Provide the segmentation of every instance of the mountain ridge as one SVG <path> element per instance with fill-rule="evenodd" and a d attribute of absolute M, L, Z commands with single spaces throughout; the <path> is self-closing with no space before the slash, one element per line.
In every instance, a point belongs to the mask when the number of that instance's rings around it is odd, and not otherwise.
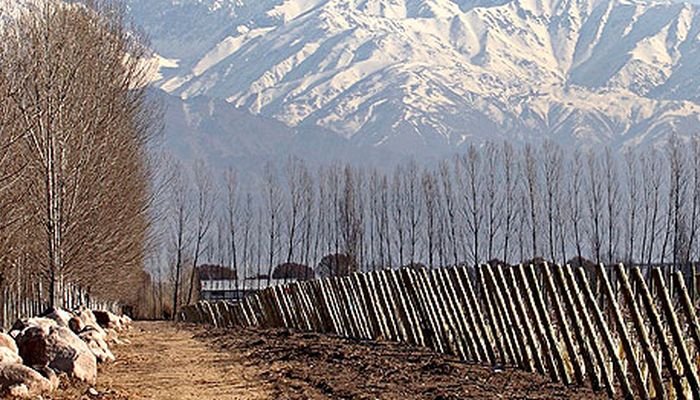
<path fill-rule="evenodd" d="M 569 145 L 628 147 L 658 143 L 670 134 L 695 135 L 700 124 L 700 45 L 700 13 L 697 6 L 667 1 L 597 0 L 519 0 L 497 1 L 424 0 L 266 0 L 258 2 L 238 0 L 158 0 L 146 2 L 129 2 L 133 17 L 148 29 L 163 66 L 155 86 L 182 99 L 202 96 L 229 101 L 236 108 L 277 120 L 297 130 L 320 128 L 331 131 L 359 147 L 390 147 L 397 152 L 411 154 L 426 151 L 450 152 L 469 142 L 506 139 L 522 142 L 550 139 Z"/>

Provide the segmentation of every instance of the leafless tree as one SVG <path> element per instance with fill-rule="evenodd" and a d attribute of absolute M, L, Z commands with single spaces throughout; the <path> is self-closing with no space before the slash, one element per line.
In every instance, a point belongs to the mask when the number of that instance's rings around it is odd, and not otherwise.
<path fill-rule="evenodd" d="M 482 186 L 486 196 L 485 202 L 486 206 L 487 242 L 487 259 L 491 261 L 494 257 L 494 247 L 496 238 L 501 228 L 504 200 L 508 196 L 502 194 L 499 176 L 499 166 L 503 164 L 503 156 L 498 146 L 492 143 L 488 143 L 484 148 L 485 158 L 485 172 L 480 178 L 487 180 L 480 186 Z M 510 182 L 506 182 L 507 187 Z M 508 177 L 506 181 L 512 178 Z"/>
<path fill-rule="evenodd" d="M 294 256 L 294 251 L 298 241 L 297 233 L 298 233 L 301 216 L 304 197 L 302 182 L 305 171 L 305 167 L 300 159 L 294 158 L 290 158 L 287 163 L 286 170 L 287 182 L 289 206 L 285 208 L 287 227 L 287 252 L 286 263 L 291 263 Z"/>
<path fill-rule="evenodd" d="M 525 175 L 525 188 L 527 195 L 529 215 L 529 222 L 531 233 L 532 257 L 539 256 L 537 242 L 537 231 L 539 222 L 538 215 L 540 198 L 539 194 L 540 188 L 540 178 L 537 166 L 537 162 L 534 149 L 528 144 L 524 150 L 523 162 L 524 162 L 523 170 Z"/>
<path fill-rule="evenodd" d="M 405 190 L 402 176 L 404 172 L 402 167 L 400 165 L 395 168 L 392 187 L 392 202 L 393 220 L 397 235 L 397 243 L 399 266 L 404 266 L 405 220 Z"/>
<path fill-rule="evenodd" d="M 170 196 L 171 202 L 170 206 L 171 210 L 171 228 L 174 239 L 173 241 L 175 254 L 173 277 L 173 319 L 177 315 L 180 296 L 184 258 L 188 247 L 191 241 L 191 236 L 187 229 L 192 216 L 192 204 L 189 199 L 190 189 L 190 181 L 181 164 L 174 160 L 171 169 L 174 173 Z"/>
<path fill-rule="evenodd" d="M 547 222 L 549 255 L 551 260 L 557 260 L 555 250 L 558 246 L 555 236 L 555 231 L 561 227 L 561 223 L 557 217 L 557 212 L 561 203 L 560 189 L 561 185 L 563 164 L 561 154 L 561 148 L 552 142 L 546 141 L 543 147 L 541 155 L 543 171 L 544 184 L 546 193 L 544 206 L 545 206 Z"/>
<path fill-rule="evenodd" d="M 447 228 L 449 235 L 450 248 L 452 249 L 452 261 L 453 265 L 457 265 L 459 263 L 457 241 L 458 241 L 457 234 L 458 227 L 457 214 L 456 194 L 453 185 L 453 174 L 447 163 L 443 161 L 439 166 L 440 184 L 442 189 L 441 192 L 441 198 L 444 202 L 443 208 L 445 211 Z M 456 161 L 454 165 L 458 165 Z"/>
<path fill-rule="evenodd" d="M 265 166 L 264 179 L 265 200 L 268 223 L 267 227 L 269 240 L 268 245 L 268 269 L 267 274 L 268 286 L 270 283 L 273 269 L 275 265 L 274 258 L 278 248 L 280 218 L 283 206 L 281 193 L 281 189 L 278 182 L 275 168 L 270 162 Z"/>
<path fill-rule="evenodd" d="M 625 154 L 627 185 L 627 210 L 628 222 L 627 230 L 628 240 L 626 262 L 633 264 L 635 255 L 635 242 L 640 204 L 641 178 L 638 172 L 639 168 L 637 156 L 637 152 L 629 151 Z"/>
<path fill-rule="evenodd" d="M 420 228 L 422 217 L 422 212 L 423 208 L 421 203 L 420 188 L 420 180 L 417 163 L 412 159 L 403 171 L 403 175 L 402 194 L 405 199 L 404 204 L 406 212 L 409 246 L 410 261 L 411 265 L 415 264 L 417 260 L 417 249 L 419 245 L 420 236 L 418 232 Z"/>
<path fill-rule="evenodd" d="M 8 60 L 1 69 L 0 86 L 5 86 L 3 104 L 13 119 L 12 132 L 5 134 L 19 139 L 14 158 L 16 165 L 24 166 L 23 173 L 16 176 L 25 190 L 23 203 L 14 210 L 23 214 L 22 244 L 27 264 L 48 283 L 50 304 L 62 306 L 61 286 L 64 281 L 89 285 L 96 295 L 127 300 L 140 296 L 136 288 L 142 283 L 146 249 L 149 245 L 151 173 L 146 147 L 157 130 L 157 111 L 147 94 L 149 52 L 142 39 L 125 21 L 122 10 L 109 3 L 89 2 L 79 8 L 62 2 L 46 1 L 23 9 L 16 18 L 5 22 L 0 33 L 0 60 Z M 100 271 L 95 271 L 93 265 L 101 265 Z"/>
<path fill-rule="evenodd" d="M 655 239 L 658 234 L 659 213 L 662 179 L 661 173 L 662 167 L 659 156 L 656 151 L 652 149 L 642 156 L 642 175 L 645 187 L 643 196 L 644 200 L 644 215 L 642 253 L 640 260 L 646 260 L 647 265 L 652 263 L 655 245 Z"/>
<path fill-rule="evenodd" d="M 195 284 L 195 280 L 199 259 L 201 255 L 202 246 L 214 219 L 214 204 L 216 200 L 216 194 L 211 177 L 211 173 L 208 167 L 202 161 L 198 161 L 194 167 L 194 174 L 196 194 L 195 216 L 196 230 L 194 236 L 194 252 L 192 258 L 192 269 L 190 277 L 190 285 L 187 300 L 187 304 L 191 304 Z"/>
<path fill-rule="evenodd" d="M 503 161 L 504 204 L 504 214 L 503 218 L 504 228 L 503 251 L 503 261 L 507 263 L 510 258 L 509 247 L 511 238 L 513 223 L 516 221 L 518 213 L 517 192 L 518 170 L 518 165 L 513 147 L 508 142 L 504 142 L 502 147 Z"/>
<path fill-rule="evenodd" d="M 615 158 L 610 148 L 606 148 L 604 155 L 603 162 L 605 185 L 605 201 L 607 212 L 607 233 L 608 245 L 607 249 L 608 263 L 612 263 L 616 261 L 615 259 L 619 240 L 618 228 L 620 221 L 621 208 L 619 199 L 620 195 L 620 188 L 618 166 Z"/>
<path fill-rule="evenodd" d="M 422 177 L 423 198 L 426 212 L 426 229 L 425 229 L 427 248 L 428 260 L 428 267 L 435 267 L 435 262 L 434 255 L 439 233 L 438 231 L 439 217 L 438 213 L 439 201 L 439 191 L 436 178 L 430 170 L 424 170 Z"/>
<path fill-rule="evenodd" d="M 602 252 L 603 240 L 602 236 L 603 212 L 603 195 L 600 183 L 602 176 L 600 164 L 594 152 L 589 152 L 587 160 L 588 172 L 587 189 L 588 194 L 587 199 L 588 218 L 590 219 L 589 236 L 594 257 L 596 264 L 602 263 Z"/>
<path fill-rule="evenodd" d="M 573 230 L 573 239 L 576 250 L 576 255 L 580 261 L 583 259 L 582 242 L 582 225 L 583 213 L 585 208 L 583 195 L 582 191 L 585 183 L 583 156 L 580 151 L 576 150 L 571 161 L 571 174 L 568 195 L 568 202 L 569 218 L 571 222 Z"/>
<path fill-rule="evenodd" d="M 228 244 L 230 251 L 230 266 L 234 271 L 238 271 L 238 253 L 236 235 L 238 228 L 238 176 L 236 170 L 230 167 L 226 172 L 224 176 L 227 191 L 226 194 L 226 214 L 228 226 Z M 237 278 L 238 274 L 236 274 L 236 287 L 239 283 Z"/>

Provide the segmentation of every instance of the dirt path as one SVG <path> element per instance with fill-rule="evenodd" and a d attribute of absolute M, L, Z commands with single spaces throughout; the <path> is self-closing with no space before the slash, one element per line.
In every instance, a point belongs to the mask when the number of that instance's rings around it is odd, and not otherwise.
<path fill-rule="evenodd" d="M 193 338 L 197 329 L 178 329 L 175 325 L 165 322 L 137 322 L 132 330 L 126 337 L 132 344 L 116 347 L 118 361 L 101 369 L 98 375 L 98 391 L 105 387 L 130 399 L 168 400 L 175 399 L 189 400 L 230 399 L 250 400 L 270 398 L 267 387 L 257 379 L 258 372 L 250 367 L 246 367 L 235 355 L 216 351 L 202 342 Z"/>

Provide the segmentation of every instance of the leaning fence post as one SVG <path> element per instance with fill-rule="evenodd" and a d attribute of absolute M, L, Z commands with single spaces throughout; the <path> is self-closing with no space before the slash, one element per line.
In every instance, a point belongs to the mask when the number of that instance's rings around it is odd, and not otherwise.
<path fill-rule="evenodd" d="M 596 371 L 589 349 L 589 343 L 585 339 L 583 330 L 584 330 L 572 298 L 572 289 L 569 288 L 564 277 L 564 270 L 561 265 L 557 265 L 554 276 L 558 286 L 561 288 L 561 293 L 566 310 L 573 325 L 573 333 L 579 345 L 579 350 L 583 359 L 584 365 L 591 381 L 592 388 L 596 391 L 600 390 L 600 379 Z"/>
<path fill-rule="evenodd" d="M 628 365 L 632 370 L 632 374 L 636 381 L 637 390 L 639 395 L 645 399 L 649 399 L 649 394 L 638 362 L 633 350 L 619 306 L 616 300 L 616 296 L 601 263 L 597 267 L 603 286 L 603 290 L 608 300 L 608 304 L 615 322 L 617 331 L 627 358 L 629 362 Z"/>
<path fill-rule="evenodd" d="M 553 382 L 559 382 L 559 377 L 556 368 L 554 359 L 543 327 L 533 299 L 529 283 L 526 277 L 524 266 L 521 263 L 516 269 L 525 302 L 535 329 L 536 335 L 539 341 L 540 346 L 539 348 L 543 354 L 546 364 L 547 370 Z"/>
<path fill-rule="evenodd" d="M 654 385 L 655 395 L 656 398 L 665 398 L 666 396 L 662 378 L 660 370 L 653 353 L 653 351 L 645 325 L 636 303 L 634 294 L 631 288 L 628 277 L 622 264 L 616 264 L 616 271 L 621 283 L 622 291 L 629 308 L 639 338 L 641 342 L 642 348 L 645 358 L 650 370 L 650 374 Z"/>
<path fill-rule="evenodd" d="M 582 267 L 578 267 L 577 271 L 581 286 L 588 300 L 588 305 L 592 310 L 595 322 L 597 324 L 607 350 L 613 362 L 613 368 L 622 388 L 625 397 L 630 399 L 634 398 L 629 382 L 618 356 L 617 356 L 610 332 L 603 315 L 593 294 L 588 284 L 586 274 Z"/>
<path fill-rule="evenodd" d="M 582 372 L 578 361 L 578 357 L 572 340 L 572 336 L 569 330 L 568 324 L 565 318 L 558 292 L 555 285 L 550 272 L 550 267 L 546 262 L 543 268 L 544 280 L 550 295 L 550 297 L 560 329 L 559 330 L 560 334 L 563 338 L 569 358 L 569 361 L 574 373 L 575 378 L 578 385 L 582 385 L 584 381 Z"/>
<path fill-rule="evenodd" d="M 683 275 L 679 271 L 674 276 L 680 295 L 681 304 L 685 317 L 686 321 L 689 326 L 691 336 L 694 340 L 696 351 L 700 352 L 700 328 L 696 313 L 692 302 L 689 296 L 688 291 L 685 285 Z"/>
<path fill-rule="evenodd" d="M 662 306 L 664 310 L 671 333 L 678 355 L 683 366 L 685 376 L 689 383 L 694 399 L 700 399 L 700 386 L 693 362 L 690 359 L 685 346 L 684 340 L 677 322 L 676 316 L 667 290 L 666 289 L 664 280 L 659 270 L 655 268 L 652 272 L 653 277 L 659 289 Z"/>

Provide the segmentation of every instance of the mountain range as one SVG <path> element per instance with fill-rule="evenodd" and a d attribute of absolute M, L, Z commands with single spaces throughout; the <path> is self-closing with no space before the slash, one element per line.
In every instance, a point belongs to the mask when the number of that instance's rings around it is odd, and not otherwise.
<path fill-rule="evenodd" d="M 294 152 L 313 158 L 388 159 L 410 155 L 437 157 L 476 142 L 508 140 L 519 143 L 553 140 L 567 146 L 594 148 L 605 144 L 618 149 L 661 143 L 673 132 L 683 136 L 700 135 L 700 5 L 660 0 L 140 0 L 125 0 L 127 11 L 149 36 L 158 68 L 152 80 L 166 104 L 166 143 L 184 157 L 209 157 L 228 164 L 249 163 Z"/>

